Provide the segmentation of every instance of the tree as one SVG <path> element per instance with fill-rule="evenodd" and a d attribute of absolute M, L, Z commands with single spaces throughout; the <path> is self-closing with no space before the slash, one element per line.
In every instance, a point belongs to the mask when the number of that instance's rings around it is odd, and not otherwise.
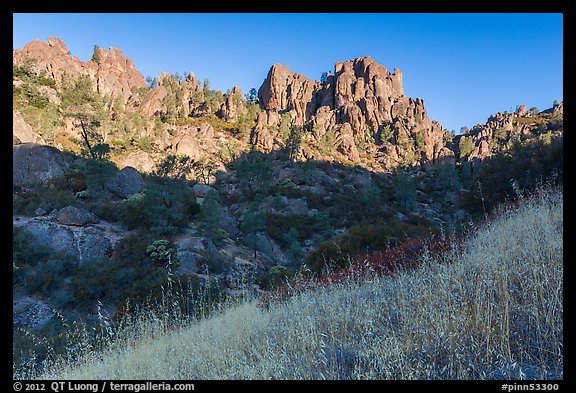
<path fill-rule="evenodd" d="M 108 156 L 111 151 L 109 144 L 105 143 L 99 143 L 92 148 L 92 150 L 98 160 L 102 160 Z"/>
<path fill-rule="evenodd" d="M 91 156 L 93 159 L 97 159 L 96 153 L 95 152 L 91 146 L 90 142 L 89 133 L 88 129 L 87 128 L 84 123 L 84 116 L 80 116 L 79 119 L 82 130 L 81 133 L 83 139 Z"/>
<path fill-rule="evenodd" d="M 206 185 L 210 183 L 211 178 L 216 172 L 218 168 L 218 164 L 211 160 L 205 158 L 200 161 L 193 163 L 193 170 L 195 174 L 197 180 Z"/>
<path fill-rule="evenodd" d="M 157 77 L 147 76 L 146 78 L 146 82 L 149 88 L 152 89 L 153 89 L 158 86 L 158 81 Z"/>
<path fill-rule="evenodd" d="M 283 237 L 284 244 L 287 248 L 288 254 L 293 262 L 297 262 L 304 257 L 304 252 L 298 240 L 298 234 L 295 228 L 292 227 Z"/>
<path fill-rule="evenodd" d="M 395 182 L 395 197 L 397 201 L 406 209 L 410 208 L 416 200 L 416 188 L 411 177 L 406 174 L 401 173 L 396 175 Z"/>
<path fill-rule="evenodd" d="M 281 137 L 282 141 L 286 142 L 289 139 L 291 131 L 290 125 L 291 121 L 291 116 L 289 112 L 286 112 L 281 115 L 281 119 L 279 124 L 278 127 L 278 132 Z"/>
<path fill-rule="evenodd" d="M 286 148 L 288 155 L 289 160 L 294 160 L 299 152 L 301 144 L 303 131 L 302 127 L 293 127 L 290 129 L 290 133 L 286 142 Z"/>
<path fill-rule="evenodd" d="M 240 225 L 240 230 L 246 235 L 246 240 L 250 246 L 254 251 L 254 258 L 256 258 L 257 254 L 258 234 L 265 232 L 265 218 L 264 214 L 256 209 L 252 208 L 247 214 L 244 220 Z"/>
<path fill-rule="evenodd" d="M 392 139 L 394 136 L 394 131 L 390 124 L 386 123 L 387 124 L 382 124 L 379 128 L 377 133 L 376 134 L 376 143 L 378 144 L 389 143 Z"/>
<path fill-rule="evenodd" d="M 437 183 L 441 188 L 452 191 L 458 191 L 461 187 L 460 180 L 453 164 L 447 163 L 441 166 L 438 170 L 438 174 Z"/>
<path fill-rule="evenodd" d="M 100 64 L 101 58 L 100 52 L 100 48 L 98 45 L 94 45 L 93 55 L 92 56 L 91 60 L 98 64 Z"/>
<path fill-rule="evenodd" d="M 154 263 L 163 265 L 167 267 L 170 265 L 174 265 L 178 262 L 177 249 L 167 240 L 156 240 L 146 248 L 146 252 L 149 257 Z"/>
<path fill-rule="evenodd" d="M 207 237 L 216 243 L 218 243 L 229 235 L 223 228 L 223 224 L 224 220 L 222 208 L 218 200 L 218 194 L 214 191 L 209 191 L 202 204 L 198 218 L 200 222 L 200 228 L 206 237 Z"/>
<path fill-rule="evenodd" d="M 154 175 L 164 177 L 168 177 L 174 179 L 184 180 L 189 173 L 194 169 L 194 162 L 190 156 L 183 154 L 177 154 L 175 155 L 169 155 L 164 158 L 161 162 L 157 164 L 156 168 L 153 172 Z"/>
<path fill-rule="evenodd" d="M 140 220 L 141 226 L 157 237 L 161 237 L 170 236 L 176 233 L 177 229 L 186 225 L 192 217 L 191 203 L 194 199 L 192 191 L 188 185 L 180 180 L 176 180 L 169 177 L 149 176 L 147 185 L 142 202 L 142 207 Z"/>
<path fill-rule="evenodd" d="M 461 159 L 464 158 L 468 157 L 473 151 L 475 147 L 471 137 L 467 137 L 463 136 L 460 138 L 459 145 L 459 155 Z"/>
<path fill-rule="evenodd" d="M 472 168 L 473 162 L 471 161 L 469 162 L 463 162 L 461 163 L 460 174 L 461 182 L 464 187 L 468 188 L 472 185 L 471 184 L 473 177 L 472 172 Z"/>
<path fill-rule="evenodd" d="M 264 192 L 268 189 L 272 180 L 272 170 L 271 165 L 265 154 L 255 150 L 252 150 L 242 158 L 240 162 L 236 166 L 237 177 L 239 180 L 240 186 L 245 190 L 253 193 Z"/>
<path fill-rule="evenodd" d="M 249 97 L 250 103 L 254 103 L 256 100 L 258 93 L 256 89 L 255 88 L 251 88 L 249 91 Z"/>

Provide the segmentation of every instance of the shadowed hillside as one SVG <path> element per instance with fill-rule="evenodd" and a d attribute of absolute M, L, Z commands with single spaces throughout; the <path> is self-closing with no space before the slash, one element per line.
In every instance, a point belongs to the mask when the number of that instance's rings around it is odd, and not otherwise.
<path fill-rule="evenodd" d="M 560 192 L 541 192 L 521 202 L 518 208 L 500 211 L 495 220 L 482 227 L 465 242 L 434 258 L 424 251 L 413 256 L 421 262 L 418 269 L 383 277 L 375 275 L 362 279 L 343 281 L 327 287 L 305 292 L 267 310 L 258 309 L 254 301 L 247 301 L 223 310 L 213 317 L 169 331 L 146 317 L 136 324 L 121 327 L 116 333 L 122 338 L 118 344 L 97 354 L 89 352 L 78 365 L 55 364 L 42 378 L 59 379 L 396 379 L 554 379 L 563 377 L 563 282 L 563 198 Z"/>

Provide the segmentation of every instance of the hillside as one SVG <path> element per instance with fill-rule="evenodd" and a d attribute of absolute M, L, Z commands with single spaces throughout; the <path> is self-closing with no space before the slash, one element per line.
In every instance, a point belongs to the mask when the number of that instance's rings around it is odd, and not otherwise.
<path fill-rule="evenodd" d="M 120 49 L 95 47 L 91 59 L 83 62 L 70 53 L 62 39 L 48 37 L 47 42 L 36 40 L 13 52 L 13 354 L 15 367 L 39 367 L 48 356 L 66 353 L 69 331 L 78 325 L 89 330 L 90 340 L 97 340 L 103 315 L 116 324 L 137 307 L 164 301 L 168 286 L 180 296 L 182 319 L 203 316 L 199 302 L 211 309 L 231 301 L 267 294 L 297 275 L 317 279 L 362 257 L 376 258 L 408 240 L 463 232 L 491 213 L 497 205 L 524 197 L 544 185 L 563 185 L 563 102 L 543 111 L 521 105 L 513 112 L 501 112 L 456 136 L 428 117 L 423 99 L 405 96 L 402 72 L 396 68 L 391 72 L 368 56 L 342 61 L 317 81 L 274 63 L 260 87 L 245 94 L 236 86 L 225 92 L 212 89 L 208 80 L 199 81 L 192 72 L 144 77 Z"/>
<path fill-rule="evenodd" d="M 424 253 L 413 257 L 423 260 L 420 268 L 388 277 L 373 276 L 307 292 L 265 310 L 257 308 L 252 300 L 224 310 L 216 316 L 166 332 L 157 324 L 123 326 L 120 331 L 125 343 L 99 353 L 90 353 L 79 364 L 54 366 L 41 378 L 56 379 L 423 379 L 554 379 L 563 377 L 563 280 L 563 198 L 559 192 L 543 192 L 522 202 L 518 208 L 499 211 L 496 219 L 479 229 L 463 244 L 433 260 Z"/>

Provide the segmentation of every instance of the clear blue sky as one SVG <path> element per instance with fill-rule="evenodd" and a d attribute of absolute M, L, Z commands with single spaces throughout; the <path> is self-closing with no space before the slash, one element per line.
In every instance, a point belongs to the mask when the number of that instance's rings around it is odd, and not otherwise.
<path fill-rule="evenodd" d="M 280 63 L 317 81 L 323 71 L 332 70 L 335 62 L 369 55 L 392 71 L 395 66 L 403 71 L 405 94 L 424 99 L 430 117 L 437 120 L 449 130 L 484 122 L 490 114 L 515 108 L 519 103 L 542 110 L 551 107 L 553 100 L 563 100 L 563 14 L 359 14 L 341 13 L 319 14 L 13 14 L 13 48 L 19 48 L 37 38 L 46 41 L 48 36 L 58 36 L 65 42 L 69 50 L 81 60 L 90 59 L 94 45 L 120 48 L 144 76 L 158 76 L 163 70 L 170 73 L 192 71 L 200 81 L 207 78 L 213 88 L 225 91 L 237 83 L 245 93 L 251 88 L 260 86 L 272 64 Z"/>

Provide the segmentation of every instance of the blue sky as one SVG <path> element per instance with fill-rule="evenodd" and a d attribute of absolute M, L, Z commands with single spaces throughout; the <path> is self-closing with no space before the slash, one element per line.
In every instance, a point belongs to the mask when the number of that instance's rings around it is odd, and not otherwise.
<path fill-rule="evenodd" d="M 37 38 L 46 41 L 48 36 L 58 36 L 65 42 L 69 50 L 81 60 L 90 59 L 95 44 L 105 48 L 116 47 L 133 60 L 136 67 L 144 76 L 158 76 L 163 70 L 170 73 L 192 71 L 200 81 L 208 79 L 212 88 L 225 91 L 237 83 L 245 93 L 251 88 L 260 86 L 272 64 L 279 63 L 318 81 L 323 71 L 333 70 L 335 62 L 369 55 L 392 71 L 396 67 L 402 70 L 405 92 L 409 97 L 423 97 L 430 118 L 437 120 L 449 130 L 485 122 L 488 116 L 499 111 L 511 111 L 519 104 L 545 109 L 551 107 L 553 100 L 563 100 L 563 14 L 362 14 L 356 13 L 304 14 L 73 14 L 64 14 L 13 14 L 13 48 L 19 48 Z"/>

